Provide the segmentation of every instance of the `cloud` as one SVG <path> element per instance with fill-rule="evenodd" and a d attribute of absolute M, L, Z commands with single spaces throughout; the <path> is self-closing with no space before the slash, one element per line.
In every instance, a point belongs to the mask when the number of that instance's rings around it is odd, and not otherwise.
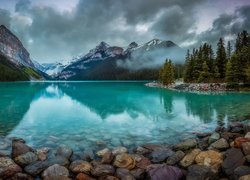
<path fill-rule="evenodd" d="M 1 9 L 0 7 L 0 25 L 2 25 L 2 24 L 9 28 L 10 26 L 11 17 L 10 16 L 10 12 L 4 9 Z"/>
<path fill-rule="evenodd" d="M 226 8 L 216 9 L 218 15 L 213 20 L 212 28 L 200 33 L 196 33 L 198 19 L 200 18 L 199 13 L 203 10 L 207 10 L 205 5 L 212 3 L 208 0 L 201 1 L 199 0 L 191 0 L 187 1 L 179 0 L 128 0 L 125 2 L 121 0 L 74 0 L 74 6 L 72 5 L 70 10 L 65 10 L 65 7 L 69 6 L 69 2 L 57 1 L 59 3 L 49 3 L 49 1 L 41 1 L 19 0 L 14 6 L 16 11 L 11 13 L 6 10 L 0 10 L 0 23 L 8 26 L 21 40 L 30 53 L 32 58 L 40 62 L 46 62 L 57 61 L 63 59 L 69 59 L 73 56 L 86 53 L 102 41 L 104 41 L 110 44 L 125 47 L 131 42 L 135 41 L 140 44 L 155 38 L 170 40 L 179 45 L 184 45 L 187 47 L 195 46 L 204 41 L 215 43 L 220 35 L 231 34 L 244 28 L 249 28 L 249 10 L 247 6 L 243 6 L 246 1 L 242 0 L 241 7 L 237 9 L 234 13 L 222 15 Z M 234 9 L 234 3 L 227 3 L 233 7 L 229 9 Z M 215 6 L 217 2 L 212 2 L 214 3 L 211 7 Z M 207 17 L 213 15 L 207 14 Z"/>

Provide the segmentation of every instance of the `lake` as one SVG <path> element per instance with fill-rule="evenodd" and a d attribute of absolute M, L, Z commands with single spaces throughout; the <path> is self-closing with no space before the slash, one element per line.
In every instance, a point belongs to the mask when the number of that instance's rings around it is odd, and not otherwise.
<path fill-rule="evenodd" d="M 34 147 L 49 147 L 53 148 L 59 145 L 64 144 L 69 146 L 75 150 L 94 149 L 99 149 L 105 146 L 112 147 L 121 145 L 132 148 L 141 144 L 150 143 L 175 143 L 182 139 L 188 138 L 194 136 L 192 132 L 205 132 L 213 130 L 218 125 L 226 124 L 230 121 L 250 119 L 250 93 L 193 93 L 172 91 L 164 89 L 146 87 L 144 82 L 19 82 L 17 83 L 0 83 L 0 136 L 5 137 L 11 137 L 16 136 L 25 139 L 28 144 Z"/>

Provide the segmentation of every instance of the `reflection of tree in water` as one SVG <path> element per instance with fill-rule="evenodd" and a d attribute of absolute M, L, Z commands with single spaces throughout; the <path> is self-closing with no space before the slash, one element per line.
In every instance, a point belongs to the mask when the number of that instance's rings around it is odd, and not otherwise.
<path fill-rule="evenodd" d="M 215 119 L 217 120 L 218 124 L 223 124 L 226 118 L 230 121 L 239 120 L 244 120 L 250 113 L 250 95 L 248 94 L 233 93 L 227 94 L 202 94 L 188 93 L 184 93 L 184 94 L 186 101 L 186 108 L 187 112 L 189 115 L 198 116 L 203 122 L 208 123 Z"/>
<path fill-rule="evenodd" d="M 163 90 L 161 90 L 160 93 L 160 99 L 161 105 L 162 103 L 165 109 L 168 114 L 172 113 L 173 109 L 173 93 L 169 91 Z"/>

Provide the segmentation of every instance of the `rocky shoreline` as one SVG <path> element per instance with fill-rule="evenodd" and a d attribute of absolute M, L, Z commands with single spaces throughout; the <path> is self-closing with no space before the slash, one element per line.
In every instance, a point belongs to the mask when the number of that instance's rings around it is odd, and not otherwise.
<path fill-rule="evenodd" d="M 149 87 L 153 87 L 164 88 L 174 90 L 183 91 L 200 92 L 218 92 L 233 91 L 233 89 L 228 88 L 226 83 L 176 83 L 166 86 L 158 82 L 151 82 L 144 84 Z"/>
<path fill-rule="evenodd" d="M 77 156 L 70 147 L 61 146 L 56 149 L 42 148 L 38 149 L 34 149 L 28 146 L 23 139 L 17 138 L 13 138 L 0 142 L 0 179 L 21 180 L 43 179 L 50 180 L 66 180 L 70 179 L 83 180 L 92 180 L 96 179 L 105 180 L 116 180 L 120 179 L 125 180 L 143 179 L 164 180 L 176 180 L 180 179 L 195 180 L 233 179 L 250 180 L 250 119 L 243 122 L 237 122 L 231 123 L 228 127 L 218 126 L 213 133 L 195 133 L 197 138 L 184 140 L 178 144 L 172 145 L 147 144 L 137 147 L 130 151 L 125 147 L 117 147 L 113 149 L 106 148 L 99 151 L 85 154 L 81 157 Z M 8 153 L 5 149 L 11 149 Z"/>

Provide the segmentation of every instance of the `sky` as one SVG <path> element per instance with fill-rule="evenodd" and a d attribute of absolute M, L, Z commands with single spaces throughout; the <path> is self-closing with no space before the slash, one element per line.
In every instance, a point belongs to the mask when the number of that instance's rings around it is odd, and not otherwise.
<path fill-rule="evenodd" d="M 69 60 L 76 56 L 84 54 L 97 45 L 102 41 L 104 41 L 113 46 L 127 47 L 133 40 L 139 44 L 145 43 L 154 38 L 172 41 L 184 49 L 197 47 L 202 43 L 207 42 L 215 46 L 219 38 L 223 37 L 225 41 L 232 40 L 237 34 L 243 30 L 250 30 L 250 0 L 0 0 L 0 23 L 9 28 L 23 43 L 25 47 L 30 53 L 32 59 L 42 63 L 54 62 L 64 60 Z"/>

